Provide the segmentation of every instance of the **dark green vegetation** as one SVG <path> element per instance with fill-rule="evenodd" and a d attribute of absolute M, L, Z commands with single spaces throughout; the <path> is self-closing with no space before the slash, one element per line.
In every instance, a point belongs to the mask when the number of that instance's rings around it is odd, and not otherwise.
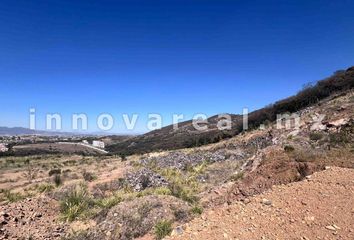
<path fill-rule="evenodd" d="M 155 229 L 156 240 L 157 239 L 159 240 L 162 239 L 168 235 L 172 232 L 172 226 L 171 222 L 163 220 L 156 224 Z"/>
<path fill-rule="evenodd" d="M 179 124 L 180 130 L 174 131 L 172 125 L 148 133 L 141 136 L 134 137 L 110 146 L 107 148 L 111 152 L 122 154 L 127 154 L 143 153 L 161 150 L 167 150 L 194 147 L 211 143 L 217 142 L 223 139 L 232 137 L 243 131 L 243 123 L 241 115 L 232 115 L 232 129 L 221 131 L 217 128 L 218 116 L 214 116 L 208 119 L 208 123 L 209 131 L 205 132 L 199 132 L 194 129 L 191 121 L 187 121 Z M 250 113 L 248 119 L 249 128 L 253 129 L 258 127 L 262 124 L 276 120 L 277 114 L 280 114 L 289 112 L 293 113 L 318 102 L 323 99 L 328 97 L 333 94 L 340 94 L 354 88 L 354 66 L 344 71 L 337 71 L 330 77 L 323 80 L 319 81 L 314 85 L 309 85 L 297 94 L 288 98 L 279 101 L 266 107 Z"/>

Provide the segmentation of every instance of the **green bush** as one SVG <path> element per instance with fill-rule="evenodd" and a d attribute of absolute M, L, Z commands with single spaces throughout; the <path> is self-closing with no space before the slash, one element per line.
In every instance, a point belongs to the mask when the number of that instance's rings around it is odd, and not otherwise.
<path fill-rule="evenodd" d="M 172 193 L 170 189 L 166 187 L 159 187 L 157 188 L 149 188 L 145 189 L 142 191 L 138 193 L 137 192 L 137 197 L 142 197 L 150 195 L 172 195 Z"/>
<path fill-rule="evenodd" d="M 61 174 L 61 169 L 51 169 L 48 174 L 50 176 L 52 176 L 56 174 Z"/>
<path fill-rule="evenodd" d="M 154 231 L 155 233 L 156 239 L 160 240 L 169 235 L 172 231 L 172 223 L 169 221 L 164 220 L 159 222 L 155 225 Z"/>
<path fill-rule="evenodd" d="M 113 196 L 101 199 L 96 201 L 96 205 L 97 205 L 102 208 L 108 209 L 113 207 L 114 206 L 118 204 L 124 200 L 124 198 L 118 194 L 116 194 Z"/>
<path fill-rule="evenodd" d="M 204 167 L 196 167 L 196 169 L 192 168 L 184 174 L 180 170 L 170 169 L 163 169 L 158 172 L 169 182 L 168 187 L 170 191 L 170 195 L 174 196 L 190 203 L 194 203 L 198 201 L 198 197 L 196 196 L 200 190 L 200 186 L 196 178 L 198 176 L 198 172 L 202 171 Z"/>
<path fill-rule="evenodd" d="M 60 203 L 60 207 L 63 219 L 67 221 L 73 221 L 77 219 L 88 211 L 90 210 L 90 208 L 94 206 L 94 202 L 90 196 L 89 195 L 87 189 L 87 187 L 83 185 L 79 185 L 68 194 Z"/>
<path fill-rule="evenodd" d="M 37 186 L 37 191 L 41 193 L 48 192 L 52 191 L 55 187 L 54 185 L 46 183 L 42 184 L 41 184 Z"/>
<path fill-rule="evenodd" d="M 290 145 L 286 145 L 284 148 L 284 151 L 287 152 L 292 152 L 296 149 L 294 147 Z"/>
<path fill-rule="evenodd" d="M 323 134 L 318 132 L 311 132 L 309 136 L 310 140 L 315 141 L 321 140 L 323 138 Z"/>
<path fill-rule="evenodd" d="M 198 205 L 195 205 L 191 210 L 192 213 L 195 214 L 199 215 L 203 213 L 203 208 Z"/>
<path fill-rule="evenodd" d="M 172 194 L 174 196 L 190 203 L 194 203 L 198 201 L 198 198 L 195 193 L 196 193 L 193 189 L 183 185 L 177 182 L 173 182 L 169 184 L 169 187 Z"/>
<path fill-rule="evenodd" d="M 4 190 L 3 192 L 3 196 L 2 198 L 4 199 L 1 199 L 11 203 L 23 200 L 26 197 L 24 196 L 20 193 L 16 192 L 12 192 L 9 190 Z"/>

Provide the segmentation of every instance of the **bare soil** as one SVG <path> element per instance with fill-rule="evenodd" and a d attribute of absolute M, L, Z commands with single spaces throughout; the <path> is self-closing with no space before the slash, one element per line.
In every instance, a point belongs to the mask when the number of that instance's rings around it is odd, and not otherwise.
<path fill-rule="evenodd" d="M 334 167 L 327 170 L 315 173 L 304 181 L 283 185 L 275 186 L 269 191 L 257 196 L 249 198 L 245 201 L 237 201 L 228 206 L 224 206 L 207 211 L 199 218 L 194 220 L 189 224 L 184 225 L 185 229 L 183 234 L 179 236 L 173 236 L 166 239 L 240 239 L 333 239 L 354 239 L 354 170 Z"/>

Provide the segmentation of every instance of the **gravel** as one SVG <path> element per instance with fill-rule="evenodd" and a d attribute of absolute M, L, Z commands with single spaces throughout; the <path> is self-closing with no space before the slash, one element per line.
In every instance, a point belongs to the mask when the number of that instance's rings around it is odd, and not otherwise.
<path fill-rule="evenodd" d="M 154 187 L 158 187 L 167 186 L 168 182 L 160 175 L 146 168 L 143 168 L 135 172 L 131 172 L 127 174 L 126 179 L 127 183 L 136 191 L 141 191 L 147 188 Z"/>
<path fill-rule="evenodd" d="M 173 168 L 183 170 L 190 166 L 195 166 L 202 163 L 206 161 L 209 163 L 221 162 L 226 160 L 228 155 L 226 151 L 220 150 L 213 152 L 207 151 L 209 152 L 198 152 L 189 154 L 178 151 L 176 151 L 164 156 L 147 158 L 141 160 L 142 165 L 148 167 L 155 166 L 161 168 Z"/>

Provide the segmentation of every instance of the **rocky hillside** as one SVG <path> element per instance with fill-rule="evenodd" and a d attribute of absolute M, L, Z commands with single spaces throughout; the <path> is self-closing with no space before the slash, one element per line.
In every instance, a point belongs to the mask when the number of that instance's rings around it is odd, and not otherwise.
<path fill-rule="evenodd" d="M 218 116 L 214 116 L 208 119 L 208 130 L 204 131 L 196 131 L 192 125 L 192 121 L 187 121 L 179 124 L 179 129 L 175 131 L 172 125 L 148 133 L 143 135 L 128 139 L 113 145 L 109 146 L 108 150 L 112 152 L 125 155 L 128 154 L 145 153 L 160 150 L 165 150 L 187 148 L 218 142 L 223 139 L 229 138 L 238 134 L 243 131 L 243 123 L 241 115 L 231 115 L 232 119 L 232 129 L 228 130 L 220 131 L 217 127 Z M 295 112 L 310 106 L 331 95 L 337 93 L 345 92 L 354 88 L 354 66 L 344 71 L 337 71 L 331 76 L 321 81 L 318 81 L 316 85 L 306 87 L 296 95 L 286 98 L 264 108 L 255 111 L 249 114 L 249 128 L 256 128 L 261 124 L 274 121 L 278 113 Z"/>
<path fill-rule="evenodd" d="M 87 239 L 161 239 L 171 235 L 179 239 L 286 239 L 286 234 L 308 240 L 320 235 L 323 239 L 351 239 L 353 221 L 350 201 L 353 197 L 352 181 L 353 171 L 339 168 L 354 169 L 354 93 L 351 89 L 334 93 L 315 103 L 294 112 L 300 118 L 298 126 L 269 122 L 261 128 L 256 128 L 219 142 L 198 147 L 133 155 L 122 159 L 112 156 L 87 157 L 77 156 L 35 156 L 23 158 L 14 157 L 0 158 L 0 203 L 0 239 Z M 344 79 L 352 70 L 341 73 Z M 294 97 L 293 101 L 304 99 Z"/>

